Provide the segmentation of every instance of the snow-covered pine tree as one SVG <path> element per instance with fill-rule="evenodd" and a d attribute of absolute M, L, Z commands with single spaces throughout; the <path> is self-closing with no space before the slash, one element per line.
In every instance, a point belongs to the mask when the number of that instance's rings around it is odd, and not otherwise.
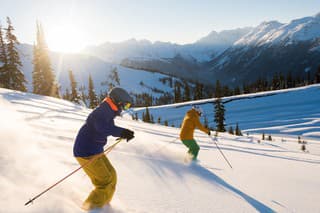
<path fill-rule="evenodd" d="M 78 104 L 80 103 L 80 97 L 78 93 L 77 87 L 77 83 L 73 74 L 72 70 L 70 70 L 68 71 L 70 83 L 71 89 L 71 94 L 70 101 L 71 101 Z"/>
<path fill-rule="evenodd" d="M 6 30 L 7 52 L 7 65 L 6 69 L 8 73 L 7 74 L 7 79 L 8 81 L 7 88 L 22 91 L 27 91 L 26 86 L 26 80 L 24 75 L 20 68 L 22 65 L 18 51 L 16 47 L 19 43 L 16 36 L 13 33 L 14 29 L 10 19 L 11 18 L 7 17 L 7 22 L 8 26 Z"/>
<path fill-rule="evenodd" d="M 41 25 L 37 22 L 37 40 L 34 45 L 33 52 L 33 70 L 32 74 L 33 82 L 33 93 L 43 95 L 51 96 L 55 97 L 59 97 L 59 88 L 57 82 L 56 84 L 55 76 L 52 69 L 47 46 L 45 40 L 44 33 Z"/>
<path fill-rule="evenodd" d="M 99 104 L 97 96 L 94 89 L 94 85 L 91 75 L 89 75 L 89 81 L 88 85 L 89 85 L 88 91 L 89 105 L 90 108 L 94 108 Z"/>

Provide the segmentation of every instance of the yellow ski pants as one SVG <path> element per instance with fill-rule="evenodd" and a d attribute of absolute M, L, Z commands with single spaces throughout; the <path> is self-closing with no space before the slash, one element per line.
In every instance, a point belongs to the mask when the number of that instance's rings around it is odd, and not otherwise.
<path fill-rule="evenodd" d="M 84 166 L 83 169 L 90 179 L 95 188 L 91 192 L 87 198 L 84 202 L 82 206 L 83 209 L 88 210 L 102 207 L 110 202 L 112 198 L 115 191 L 117 180 L 117 176 L 115 170 L 106 156 L 103 153 L 101 156 L 94 160 L 90 163 Z M 88 157 L 76 157 L 77 160 L 81 167 L 97 155 L 95 155 Z"/>

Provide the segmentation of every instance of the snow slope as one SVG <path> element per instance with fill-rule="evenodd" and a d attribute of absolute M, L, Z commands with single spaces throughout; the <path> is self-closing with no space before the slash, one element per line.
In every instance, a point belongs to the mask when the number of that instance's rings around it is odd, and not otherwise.
<path fill-rule="evenodd" d="M 128 143 L 120 143 L 108 156 L 118 172 L 118 183 L 116 192 L 110 208 L 106 208 L 103 212 L 235 212 L 319 212 L 320 204 L 314 200 L 320 196 L 320 155 L 301 152 L 297 143 L 289 138 L 283 141 L 276 140 L 270 143 L 264 140 L 258 145 L 256 136 L 238 137 L 220 133 L 217 139 L 220 147 L 231 163 L 234 169 L 230 169 L 209 137 L 197 131 L 195 136 L 201 148 L 199 156 L 200 163 L 188 165 L 183 162 L 186 149 L 178 139 L 179 129 L 175 128 L 148 124 L 130 120 L 127 115 L 116 120 L 115 124 L 135 130 L 136 138 Z M 2 162 L 0 166 L 0 196 L 1 212 L 82 212 L 79 206 L 91 189 L 91 183 L 81 170 L 77 173 L 39 198 L 31 206 L 24 206 L 25 202 L 79 166 L 72 156 L 73 142 L 77 132 L 90 110 L 63 100 L 23 93 L 0 88 L 0 158 Z M 309 140 L 306 149 L 312 150 L 319 147 L 319 140 Z M 109 138 L 109 144 L 114 143 L 114 138 Z"/>
<path fill-rule="evenodd" d="M 314 85 L 291 89 L 265 92 L 227 97 L 222 99 L 226 110 L 225 123 L 227 128 L 232 125 L 235 128 L 237 122 L 243 132 L 254 133 L 260 133 L 284 135 L 289 135 L 297 138 L 298 135 L 320 139 L 320 83 Z M 149 107 L 150 113 L 153 115 L 155 122 L 160 116 L 162 123 L 167 120 L 170 126 L 173 125 L 179 127 L 185 114 L 190 108 L 192 104 L 199 104 L 203 109 L 207 118 L 210 127 L 215 127 L 214 118 L 214 108 L 213 103 L 215 99 L 205 99 L 194 102 L 189 102 L 167 106 Z M 140 117 L 145 110 L 144 108 L 134 109 Z"/>

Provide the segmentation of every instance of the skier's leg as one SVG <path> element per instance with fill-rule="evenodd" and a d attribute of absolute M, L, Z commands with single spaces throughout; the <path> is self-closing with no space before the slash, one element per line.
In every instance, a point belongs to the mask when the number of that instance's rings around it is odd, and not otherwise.
<path fill-rule="evenodd" d="M 190 147 L 190 151 L 193 156 L 193 159 L 191 160 L 196 160 L 200 149 L 199 145 L 197 144 L 195 140 L 191 140 L 189 141 Z"/>
<path fill-rule="evenodd" d="M 111 200 L 114 194 L 116 188 L 117 178 L 116 170 L 114 168 L 107 157 L 106 158 L 105 154 L 103 159 L 105 164 L 111 175 L 110 183 L 108 185 L 105 190 L 105 193 L 108 195 L 105 200 L 105 204 L 109 203 Z"/>
<path fill-rule="evenodd" d="M 182 140 L 183 144 L 189 148 L 188 153 L 188 154 L 192 155 L 192 160 L 196 160 L 197 159 L 198 153 L 200 148 L 194 139 L 190 139 L 192 140 Z"/>
<path fill-rule="evenodd" d="M 83 168 L 85 172 L 89 177 L 95 187 L 89 195 L 83 204 L 83 209 L 89 209 L 100 208 L 104 205 L 111 200 L 112 197 L 115 190 L 116 178 L 116 174 L 114 169 L 108 161 L 105 155 L 103 155 Z M 95 156 L 92 156 L 88 158 L 77 158 L 78 162 L 82 165 Z"/>

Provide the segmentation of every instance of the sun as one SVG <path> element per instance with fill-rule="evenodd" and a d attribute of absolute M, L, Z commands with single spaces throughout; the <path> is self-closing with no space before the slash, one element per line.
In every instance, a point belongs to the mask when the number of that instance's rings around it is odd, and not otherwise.
<path fill-rule="evenodd" d="M 83 35 L 80 30 L 78 30 L 72 26 L 59 26 L 48 30 L 47 39 L 48 46 L 51 51 L 54 51 L 68 53 L 73 53 L 78 52 L 82 49 L 84 48 Z"/>

